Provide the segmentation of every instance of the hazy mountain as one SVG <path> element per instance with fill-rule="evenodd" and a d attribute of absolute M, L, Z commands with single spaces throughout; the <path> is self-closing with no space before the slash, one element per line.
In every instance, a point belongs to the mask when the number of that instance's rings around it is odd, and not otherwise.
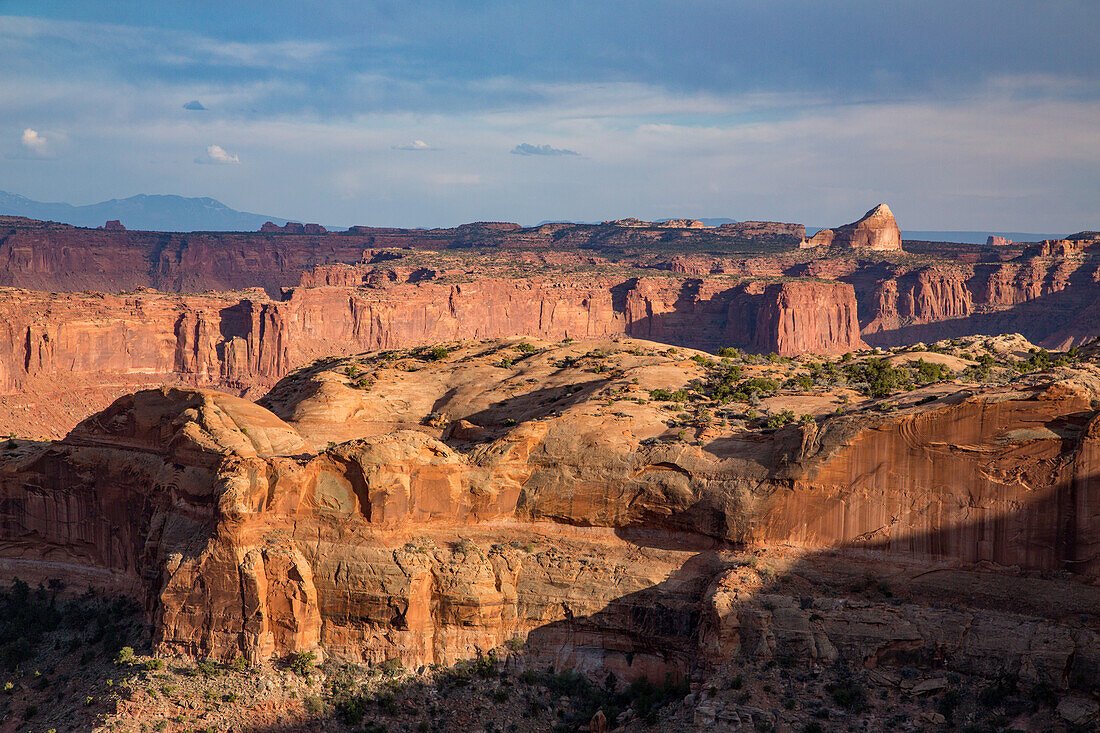
<path fill-rule="evenodd" d="M 235 210 L 212 198 L 190 198 L 174 195 L 138 195 L 123 199 L 114 199 L 90 205 L 76 206 L 66 203 L 47 203 L 35 201 L 19 195 L 0 191 L 0 215 L 13 215 L 65 223 L 85 227 L 102 226 L 107 220 L 119 220 L 128 229 L 163 231 L 255 231 L 267 220 L 281 225 L 287 223 L 287 219 Z"/>
<path fill-rule="evenodd" d="M 1066 234 L 986 231 L 920 231 L 902 230 L 902 239 L 926 241 L 934 241 L 985 244 L 988 236 L 992 235 L 1005 237 L 1014 242 L 1034 242 L 1046 239 L 1062 239 Z"/>

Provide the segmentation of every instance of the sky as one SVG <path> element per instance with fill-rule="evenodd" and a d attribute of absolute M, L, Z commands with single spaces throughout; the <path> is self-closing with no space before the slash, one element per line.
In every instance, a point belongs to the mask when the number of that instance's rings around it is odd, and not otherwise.
<path fill-rule="evenodd" d="M 472 2 L 128 1 L 0 0 L 0 188 L 38 200 L 85 204 L 142 193 L 212 196 L 234 208 L 334 226 L 443 226 L 478 220 L 514 221 L 697 218 L 769 219 L 827 226 L 850 222 L 879 202 L 889 202 L 903 229 L 1005 230 L 1066 233 L 1100 226 L 1100 1 L 955 0 L 626 2 L 621 0 Z"/>

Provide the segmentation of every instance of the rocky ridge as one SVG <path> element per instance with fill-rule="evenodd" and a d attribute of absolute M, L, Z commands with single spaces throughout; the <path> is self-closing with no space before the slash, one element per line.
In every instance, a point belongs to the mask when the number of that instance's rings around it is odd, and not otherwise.
<path fill-rule="evenodd" d="M 730 691 L 735 670 L 753 668 L 764 682 L 778 665 L 844 673 L 904 698 L 907 669 L 934 686 L 937 668 L 987 685 L 1003 672 L 1076 700 L 1096 682 L 1100 629 L 1094 615 L 1099 574 L 1100 372 L 1091 362 L 1052 357 L 1016 337 L 923 346 L 891 354 L 865 351 L 845 359 L 758 357 L 728 350 L 722 357 L 635 339 L 554 342 L 532 338 L 461 342 L 324 359 L 286 376 L 257 404 L 213 390 L 161 388 L 129 394 L 55 442 L 8 441 L 0 452 L 0 567 L 33 583 L 58 576 L 136 599 L 153 624 L 153 650 L 162 655 L 263 664 L 300 652 L 373 665 L 451 665 L 493 653 L 517 672 L 551 667 L 621 680 L 691 679 L 693 700 L 666 713 L 683 726 L 806 722 L 817 708 L 798 706 L 785 715 L 771 683 L 753 687 L 753 703 Z M 822 686 L 853 677 L 811 676 Z"/>

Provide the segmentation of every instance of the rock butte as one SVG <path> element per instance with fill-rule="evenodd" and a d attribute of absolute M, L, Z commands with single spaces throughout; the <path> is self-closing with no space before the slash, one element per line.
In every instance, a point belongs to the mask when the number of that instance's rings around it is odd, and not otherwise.
<path fill-rule="evenodd" d="M 453 343 L 448 352 L 378 352 L 321 361 L 282 379 L 259 404 L 210 390 L 165 388 L 126 395 L 57 442 L 9 447 L 0 464 L 0 553 L 5 571 L 35 580 L 57 572 L 134 596 L 147 608 L 160 652 L 259 660 L 317 648 L 339 658 L 374 661 L 399 658 L 408 666 L 469 658 L 516 638 L 524 640 L 527 663 L 653 677 L 759 652 L 763 633 L 786 638 L 781 647 L 828 660 L 840 648 L 858 649 L 860 659 L 886 653 L 918 628 L 914 643 L 944 657 L 947 668 L 983 669 L 1008 661 L 1036 679 L 1054 678 L 1069 666 L 1100 662 L 1098 630 L 1066 620 L 1097 597 L 1100 574 L 1100 371 L 1090 363 L 1001 385 L 912 391 L 894 412 L 824 410 L 813 420 L 767 432 L 712 424 L 678 435 L 663 404 L 640 398 L 656 387 L 675 389 L 707 373 L 696 353 L 631 339 L 564 343 L 506 340 Z M 865 609 L 841 604 L 826 609 L 820 638 L 807 625 L 811 611 L 779 606 L 748 577 L 736 551 L 780 546 L 806 554 L 802 573 L 816 567 L 812 552 L 874 553 L 883 563 L 909 563 L 905 583 L 954 567 L 924 590 L 934 595 L 986 563 L 1016 570 L 979 574 L 1000 606 L 978 615 L 986 628 L 982 648 L 932 638 L 959 623 L 959 612 L 923 605 L 891 607 L 875 633 L 856 631 Z M 1012 596 L 1023 571 L 1069 573 L 1067 599 L 1051 608 Z M 1027 619 L 1039 624 L 1029 647 L 997 631 Z"/>

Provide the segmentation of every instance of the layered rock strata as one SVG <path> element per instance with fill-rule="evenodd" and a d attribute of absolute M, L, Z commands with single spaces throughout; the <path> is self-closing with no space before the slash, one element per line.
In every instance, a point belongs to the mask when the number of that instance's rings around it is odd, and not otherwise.
<path fill-rule="evenodd" d="M 841 353 L 860 348 L 854 291 L 848 284 L 792 281 L 780 284 L 744 283 L 729 279 L 611 278 L 569 282 L 544 278 L 489 278 L 458 284 L 439 282 L 438 273 L 419 270 L 341 267 L 310 275 L 317 287 L 295 289 L 279 302 L 257 289 L 245 293 L 177 296 L 147 290 L 126 295 L 54 294 L 0 288 L 0 391 L 17 391 L 32 378 L 71 374 L 97 380 L 113 374 L 170 376 L 198 385 L 217 385 L 243 390 L 267 386 L 296 366 L 321 355 L 354 353 L 371 348 L 397 348 L 467 338 L 489 338 L 518 333 L 555 339 L 631 335 L 709 349 L 730 345 L 786 354 L 806 352 Z"/>
<path fill-rule="evenodd" d="M 1100 429 L 1097 372 L 1089 366 L 1012 385 L 919 399 L 897 412 L 856 412 L 763 432 L 710 424 L 685 440 L 667 426 L 663 408 L 638 396 L 691 379 L 703 368 L 684 354 L 643 342 L 521 346 L 516 341 L 466 345 L 441 356 L 390 353 L 323 362 L 285 378 L 261 406 L 213 391 L 162 389 L 124 397 L 56 443 L 9 446 L 0 467 L 0 550 L 6 570 L 33 579 L 61 571 L 139 596 L 154 620 L 158 649 L 197 656 L 265 658 L 320 646 L 331 655 L 377 661 L 398 657 L 408 665 L 468 658 L 518 637 L 532 658 L 576 669 L 609 669 L 627 678 L 689 667 L 699 647 L 716 660 L 764 646 L 773 653 L 809 643 L 824 660 L 847 645 L 865 655 L 871 647 L 858 619 L 880 611 L 840 603 L 796 610 L 733 578 L 744 566 L 737 551 L 781 543 L 809 550 L 853 547 L 914 567 L 905 583 L 916 583 L 930 568 L 993 563 L 1026 571 L 1067 573 L 1066 594 L 1100 578 Z M 934 629 L 950 620 L 942 613 L 903 606 L 891 611 L 897 625 L 935 653 Z M 990 648 L 951 653 L 952 664 L 993 664 Z M 1096 656 L 1090 630 L 1067 631 L 1080 657 Z M 1033 664 L 1041 678 L 1068 658 L 1060 652 Z M 1013 584 L 1011 573 L 977 576 L 1002 589 Z M 1014 621 L 989 619 L 989 640 Z M 874 648 L 900 648 L 885 637 Z"/>

